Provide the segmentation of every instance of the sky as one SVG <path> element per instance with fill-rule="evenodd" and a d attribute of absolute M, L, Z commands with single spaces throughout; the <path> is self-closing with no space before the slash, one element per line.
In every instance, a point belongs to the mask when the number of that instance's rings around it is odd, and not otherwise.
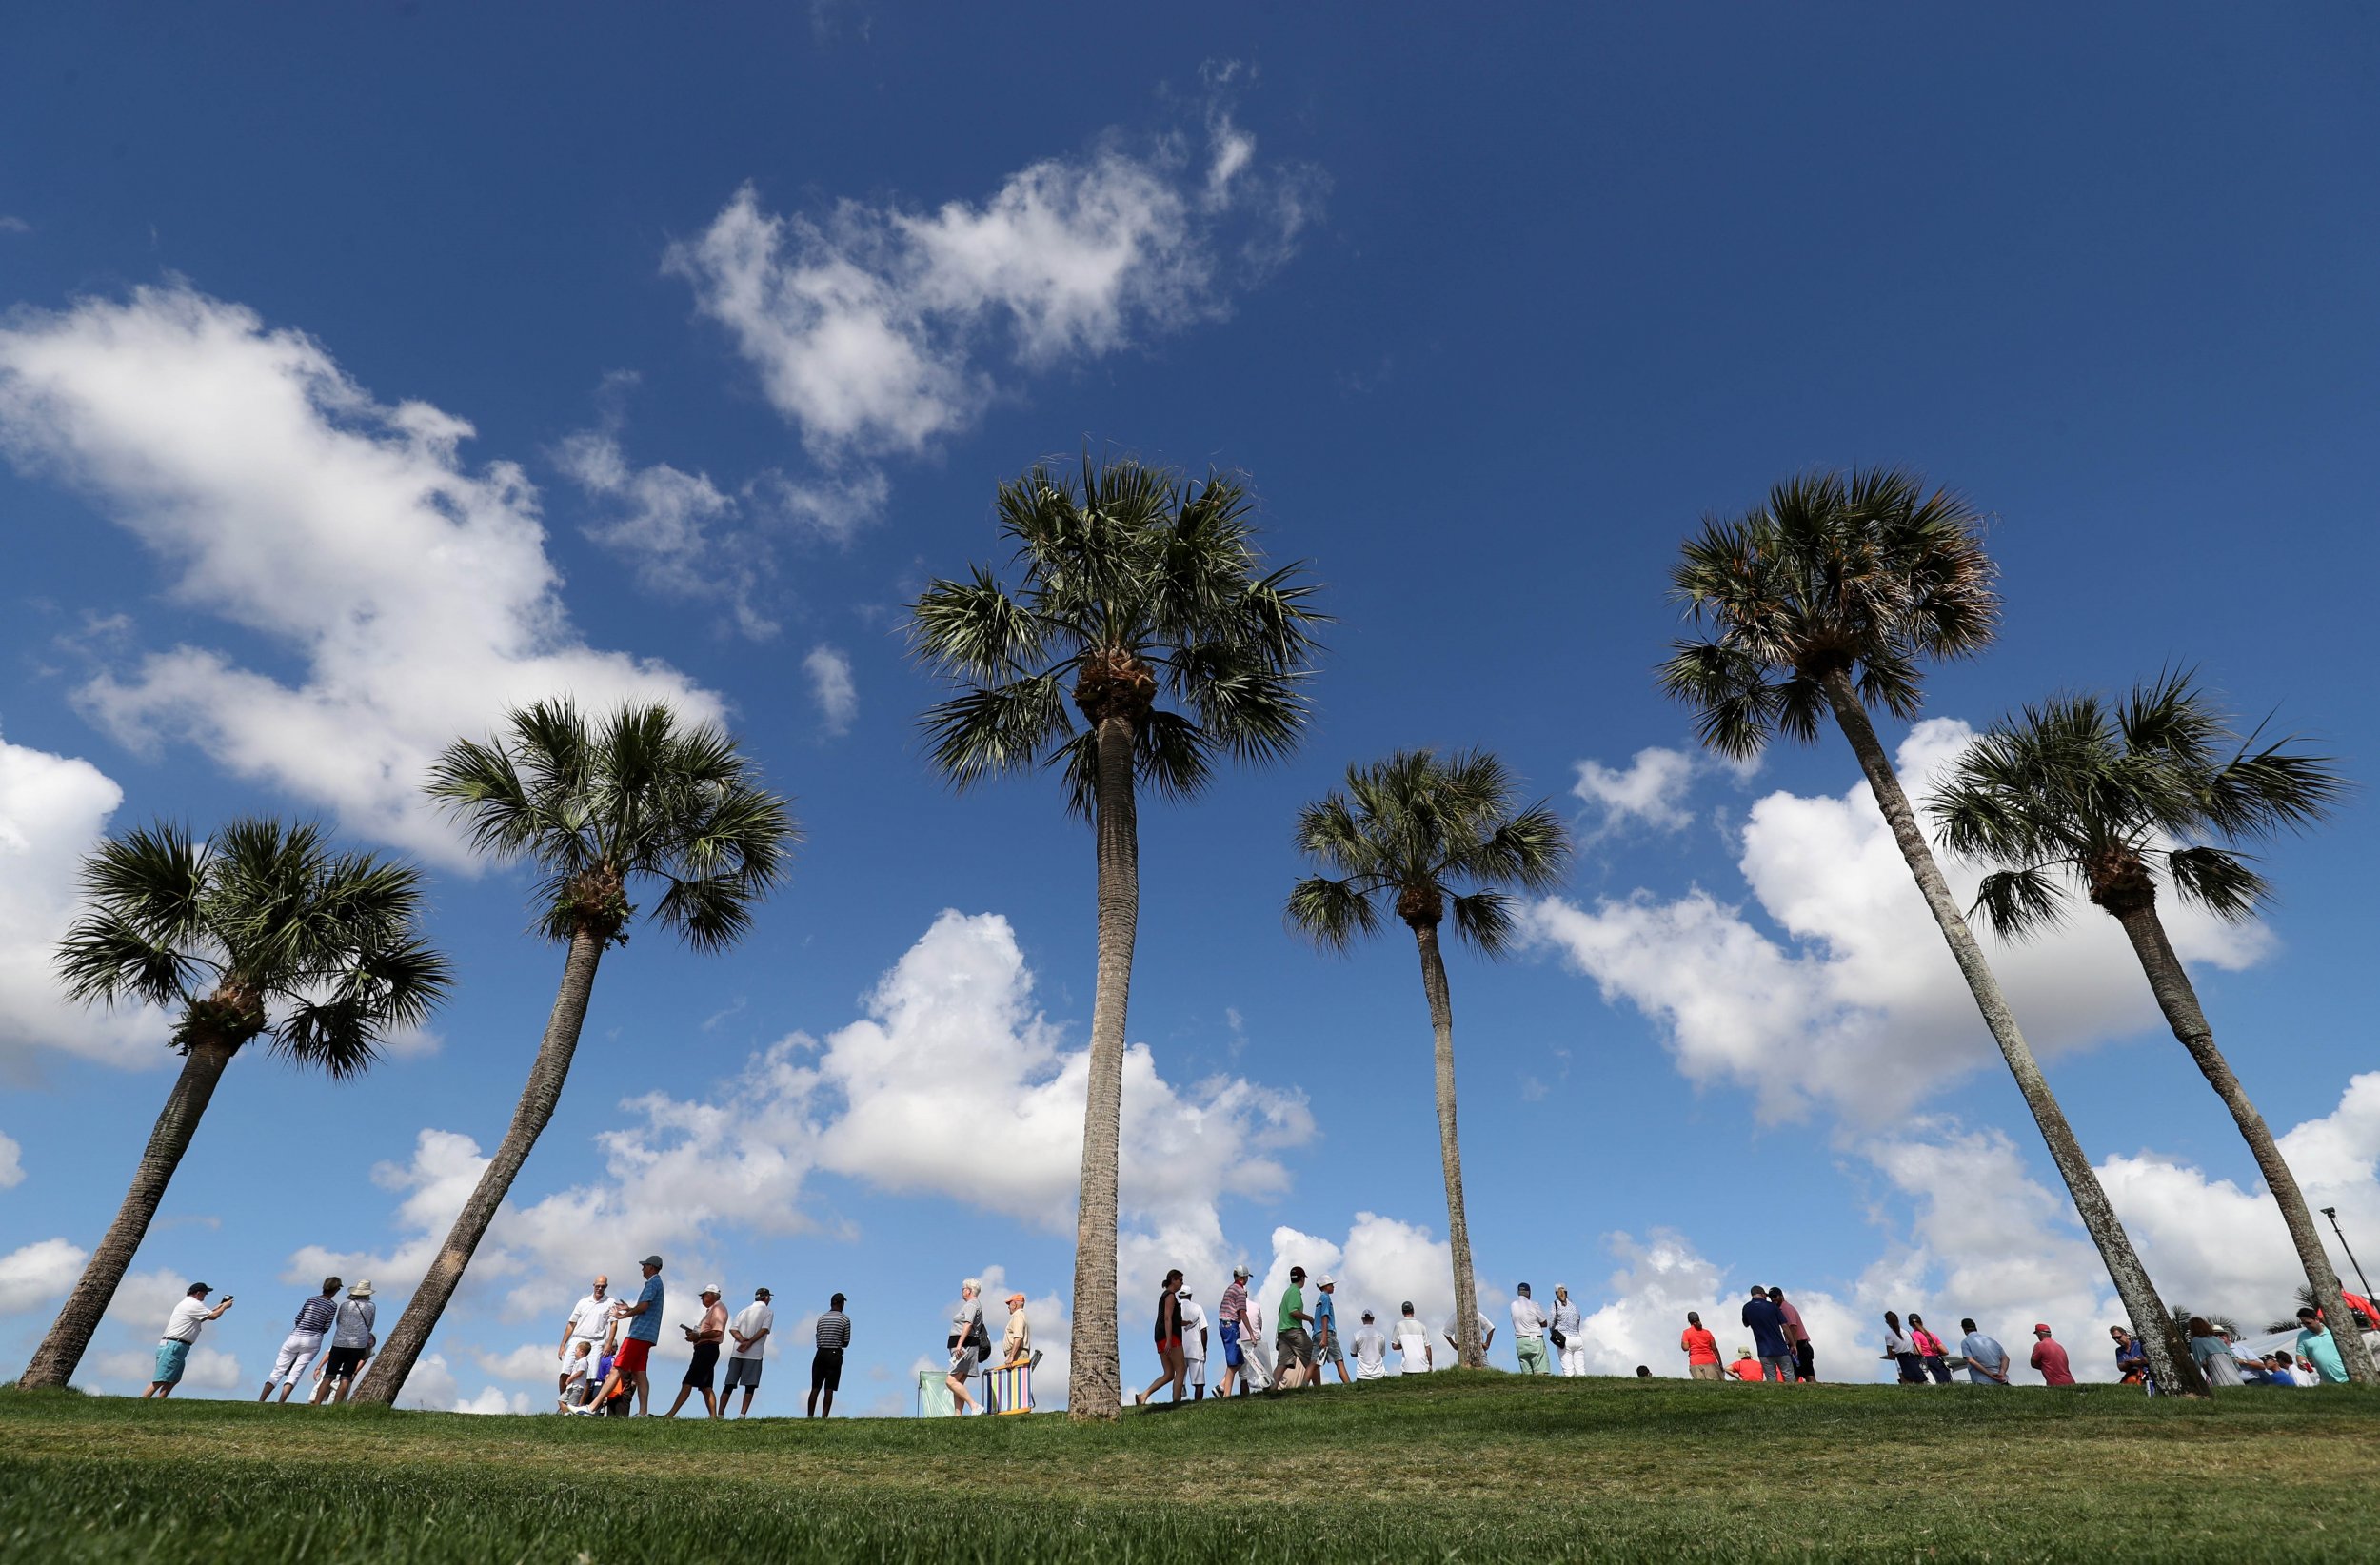
<path fill-rule="evenodd" d="M 794 1410 L 810 1316 L 840 1289 L 856 1325 L 846 1411 L 905 1413 L 964 1275 L 1029 1296 L 1049 1402 L 1061 1389 L 1093 955 L 1093 843 L 1045 776 L 954 794 L 925 765 L 916 720 L 939 690 L 909 656 L 903 610 L 930 578 L 1001 561 L 991 496 L 1041 457 L 1121 456 L 1246 475 L 1275 560 L 1306 562 L 1333 617 L 1299 753 L 1141 814 L 1141 913 L 1124 1089 L 1123 1376 L 1155 1374 L 1142 1327 L 1168 1265 L 1212 1306 L 1235 1262 L 1337 1274 L 1340 1313 L 1452 1310 L 1424 1000 L 1401 931 L 1333 959 L 1283 931 L 1296 808 L 1395 747 L 1487 745 L 1572 817 L 1579 861 L 1509 960 L 1451 961 L 1470 1230 L 1485 1305 L 1570 1286 L 1597 1372 L 1678 1374 L 1684 1312 L 1729 1323 L 1751 1283 L 1783 1285 L 1811 1319 L 1822 1376 L 1873 1379 L 1886 1307 L 2021 1341 L 2043 1319 L 2104 1379 L 2113 1295 L 1839 739 L 1721 765 L 1651 680 L 1678 625 L 1666 573 L 1687 530 L 1813 468 L 1907 465 L 1986 512 L 2007 607 L 1997 646 L 1929 674 L 1924 720 L 1883 726 L 1914 792 L 2000 713 L 2060 689 L 2118 689 L 2173 664 L 2368 781 L 2380 749 L 2354 595 L 2306 592 L 2370 576 L 2380 381 L 2380 24 L 2355 7 L 1849 8 L 1192 8 L 1159 16 L 1063 5 L 1016 16 L 848 0 L 773 8 L 465 8 L 434 2 L 321 10 L 69 8 L 11 21 L 0 89 L 0 1359 L 22 1363 L 111 1217 L 173 1075 L 162 1018 L 68 1006 L 48 969 L 89 844 L 145 821 L 300 816 L 424 866 L 454 998 L 363 1080 L 334 1084 L 254 1054 L 230 1068 L 82 1373 L 93 1390 L 137 1392 L 166 1310 L 191 1278 L 239 1298 L 201 1342 L 186 1395 L 253 1395 L 301 1298 L 326 1271 L 373 1278 L 390 1321 L 510 1117 L 560 973 L 514 873 L 475 861 L 415 786 L 437 748 L 541 696 L 660 697 L 729 724 L 805 831 L 793 875 L 735 951 L 698 957 L 645 930 L 605 963 L 567 1091 L 403 1400 L 477 1412 L 533 1411 L 583 1283 L 660 1249 L 677 1321 L 702 1280 L 775 1290 L 784 1354 L 759 1411 Z M 2236 1131 L 2167 1033 L 2112 922 L 2085 906 L 2059 935 L 1993 954 L 2056 1091 L 2167 1299 L 2259 1326 L 2292 1308 L 2293 1254 Z M 2168 909 L 2220 1040 L 2313 1198 L 2380 1263 L 2380 1058 L 2360 994 L 2380 838 L 2366 787 L 2326 827 L 2266 852 L 2280 901 L 2245 928 Z"/>

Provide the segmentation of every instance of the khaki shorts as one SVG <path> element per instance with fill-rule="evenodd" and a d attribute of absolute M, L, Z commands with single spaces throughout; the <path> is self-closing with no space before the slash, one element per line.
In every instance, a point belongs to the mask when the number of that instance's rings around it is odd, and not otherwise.
<path fill-rule="evenodd" d="M 1314 1348 L 1310 1333 L 1303 1327 L 1297 1327 L 1290 1330 L 1277 1333 L 1275 1348 L 1277 1363 L 1279 1369 L 1284 1372 L 1293 1367 L 1311 1367 L 1314 1362 Z"/>
<path fill-rule="evenodd" d="M 1714 1363 L 1694 1363 L 1689 1366 L 1691 1377 L 1697 1380 L 1718 1381 L 1725 1378 L 1723 1366 Z"/>

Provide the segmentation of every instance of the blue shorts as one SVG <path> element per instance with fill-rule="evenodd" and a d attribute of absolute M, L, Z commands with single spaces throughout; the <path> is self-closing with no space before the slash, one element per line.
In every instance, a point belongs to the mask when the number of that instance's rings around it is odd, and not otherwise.
<path fill-rule="evenodd" d="M 1240 1328 L 1236 1323 L 1224 1322 L 1220 1327 L 1224 1361 L 1227 1368 L 1236 1370 L 1243 1366 L 1243 1355 L 1240 1343 Z"/>
<path fill-rule="evenodd" d="M 163 1339 L 156 1350 L 153 1378 L 154 1383 L 171 1386 L 178 1383 L 183 1377 L 187 1359 L 193 1346 L 189 1342 L 173 1339 Z"/>

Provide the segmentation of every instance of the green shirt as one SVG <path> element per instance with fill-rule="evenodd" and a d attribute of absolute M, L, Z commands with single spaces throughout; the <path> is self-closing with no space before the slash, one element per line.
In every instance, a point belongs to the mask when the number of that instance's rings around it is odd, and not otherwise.
<path fill-rule="evenodd" d="M 1297 1317 L 1303 1312 L 1302 1289 L 1293 1284 L 1286 1288 L 1281 1298 L 1277 1323 L 1277 1333 L 1285 1333 L 1301 1328 L 1303 1324 Z"/>

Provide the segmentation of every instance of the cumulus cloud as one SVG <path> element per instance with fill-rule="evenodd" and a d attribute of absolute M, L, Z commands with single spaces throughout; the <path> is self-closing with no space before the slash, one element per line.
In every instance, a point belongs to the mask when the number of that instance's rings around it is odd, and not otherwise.
<path fill-rule="evenodd" d="M 841 650 L 822 643 L 803 659 L 803 667 L 810 683 L 812 698 L 820 712 L 823 729 L 835 737 L 847 732 L 857 715 L 858 696 L 849 656 Z"/>
<path fill-rule="evenodd" d="M 587 537 L 630 565 L 642 586 L 664 598 L 720 604 L 736 631 L 754 641 L 773 637 L 780 627 L 760 606 L 772 560 L 750 534 L 734 528 L 738 501 L 719 489 L 705 473 L 689 473 L 663 463 L 639 468 L 630 465 L 614 431 L 586 429 L 565 438 L 552 452 L 556 467 L 608 508 L 608 518 L 585 529 Z"/>
<path fill-rule="evenodd" d="M 1602 812 L 1598 836 L 1634 824 L 1667 832 L 1683 830 L 1696 820 L 1686 799 L 1697 766 L 1696 758 L 1682 750 L 1650 746 L 1636 752 L 1628 767 L 1616 770 L 1591 759 L 1577 763 L 1573 795 Z"/>
<path fill-rule="evenodd" d="M 566 693 L 598 707 L 627 698 L 669 700 L 696 719 L 721 716 L 720 700 L 664 665 L 588 646 L 571 625 L 544 543 L 537 492 L 515 463 L 470 468 L 459 455 L 470 425 L 424 402 L 382 403 L 346 375 L 321 343 L 177 283 L 55 311 L 21 311 L 0 329 L 0 444 L 19 466 L 72 483 L 177 570 L 176 598 L 270 640 L 304 669 L 294 683 L 243 665 L 220 649 L 185 644 L 92 680 L 80 694 L 89 715 L 129 744 L 193 742 L 230 770 L 332 811 L 349 828 L 453 862 L 465 858 L 449 830 L 424 806 L 417 786 L 433 754 L 455 736 L 484 733 L 508 706 Z"/>
<path fill-rule="evenodd" d="M 1669 900 L 1646 890 L 1584 907 L 1558 897 L 1537 903 L 1531 918 L 1537 936 L 1600 986 L 1607 1001 L 1628 1001 L 1659 1024 L 1683 1074 L 1699 1083 L 1733 1082 L 1754 1091 L 1763 1119 L 1799 1117 L 1818 1103 L 1869 1124 L 1894 1118 L 1959 1076 L 1998 1062 L 1997 1053 L 1863 782 L 1837 796 L 1804 797 L 1778 790 L 1754 803 L 1743 828 L 1737 863 L 1758 917 L 1698 887 Z M 2009 947 L 1984 937 L 1995 969 L 2035 1049 L 2046 1057 L 2159 1024 L 2138 964 L 2113 921 L 2083 912 L 2053 936 Z M 2271 942 L 2262 925 L 2232 926 L 2178 904 L 2165 910 L 2173 942 L 2186 961 L 2238 970 L 2262 959 Z M 1920 799 L 1973 736 L 1965 723 L 1936 718 L 1914 726 L 1897 760 L 1907 790 Z M 1981 871 L 1945 862 L 1954 894 L 1971 902 Z"/>
<path fill-rule="evenodd" d="M 0 1258 L 0 1317 L 54 1308 L 75 1282 L 89 1257 L 85 1250 L 59 1237 L 24 1245 Z"/>
<path fill-rule="evenodd" d="M 752 1057 L 739 1075 L 701 1099 L 652 1093 L 626 1101 L 631 1122 L 600 1136 L 605 1178 L 502 1209 L 465 1280 L 465 1297 L 517 1319 L 560 1315 L 593 1265 L 623 1275 L 625 1258 L 655 1249 L 669 1259 L 669 1277 L 721 1276 L 724 1232 L 802 1233 L 817 1224 L 804 1199 L 809 1178 L 823 1170 L 902 1195 L 953 1199 L 1062 1233 L 1073 1221 L 1088 1050 L 1070 1047 L 1032 1005 L 1033 977 L 1004 918 L 944 912 L 866 997 L 861 1018 L 822 1039 L 796 1033 Z M 1302 1097 L 1220 1075 L 1184 1086 L 1162 1078 L 1147 1044 L 1133 1044 L 1125 1059 L 1121 1193 L 1127 1256 L 1200 1244 L 1222 1254 L 1218 1203 L 1224 1195 L 1275 1196 L 1288 1179 L 1275 1153 L 1311 1139 L 1314 1122 Z M 394 1247 L 363 1255 L 309 1246 L 291 1257 L 285 1278 L 369 1275 L 408 1288 L 417 1279 L 486 1160 L 468 1137 L 426 1129 L 407 1164 L 383 1164 L 374 1179 L 402 1195 Z"/>
<path fill-rule="evenodd" d="M 88 1008 L 70 1003 L 60 990 L 52 965 L 55 949 L 79 905 L 78 873 L 83 855 L 101 837 L 123 797 L 121 788 L 90 763 L 0 741 L 0 1076 L 21 1076 L 29 1067 L 28 1053 L 34 1048 L 58 1048 L 122 1065 L 163 1063 L 169 1020 L 151 1007 Z M 13 1168 L 13 1142 L 0 1164 Z M 0 1177 L 0 1187 L 15 1182 Z"/>

